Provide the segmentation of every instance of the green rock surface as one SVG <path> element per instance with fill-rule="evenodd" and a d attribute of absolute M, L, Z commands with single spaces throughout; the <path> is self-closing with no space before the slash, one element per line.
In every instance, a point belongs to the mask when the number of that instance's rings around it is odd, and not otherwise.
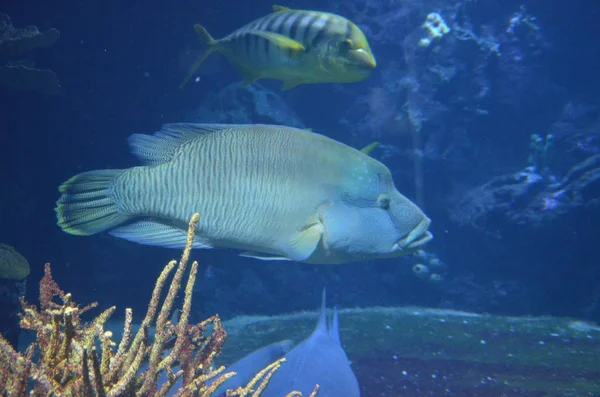
<path fill-rule="evenodd" d="M 362 389 L 362 397 L 403 396 L 600 396 L 600 326 L 567 318 L 543 317 L 506 317 L 453 311 L 418 308 L 367 308 L 341 310 L 340 315 L 340 329 L 342 342 Z M 239 317 L 225 322 L 224 326 L 229 335 L 221 359 L 224 363 L 231 363 L 246 354 L 269 343 L 288 338 L 299 342 L 311 333 L 316 323 L 317 312 L 306 312 L 291 315 L 272 317 Z"/>

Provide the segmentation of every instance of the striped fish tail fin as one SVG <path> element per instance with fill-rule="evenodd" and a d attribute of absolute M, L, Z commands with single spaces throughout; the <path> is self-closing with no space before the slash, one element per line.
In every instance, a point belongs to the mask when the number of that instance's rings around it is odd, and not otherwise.
<path fill-rule="evenodd" d="M 62 194 L 56 204 L 57 223 L 63 231 L 75 235 L 92 235 L 114 227 L 128 220 L 128 216 L 119 214 L 116 202 L 112 196 L 114 180 L 126 170 L 98 170 L 82 173 L 74 176 L 62 184 L 58 189 Z"/>
<path fill-rule="evenodd" d="M 202 51 L 192 66 L 191 66 L 182 82 L 179 87 L 180 89 L 184 87 L 187 83 L 204 61 L 215 49 L 215 45 L 217 41 L 213 38 L 203 26 L 196 24 L 194 28 L 201 43 L 202 47 Z"/>

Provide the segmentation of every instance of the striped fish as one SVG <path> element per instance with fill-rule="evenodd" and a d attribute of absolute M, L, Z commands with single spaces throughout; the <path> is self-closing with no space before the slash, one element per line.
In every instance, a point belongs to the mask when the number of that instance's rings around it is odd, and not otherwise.
<path fill-rule="evenodd" d="M 244 78 L 244 86 L 262 78 L 269 78 L 283 80 L 283 91 L 302 84 L 334 82 L 353 82 L 365 79 L 376 66 L 376 62 L 364 33 L 352 22 L 341 16 L 329 13 L 305 10 L 293 10 L 279 6 L 274 6 L 274 13 L 258 19 L 235 31 L 221 39 L 215 40 L 201 24 L 194 27 L 200 40 L 204 47 L 203 51 L 192 66 L 181 84 L 180 88 L 186 84 L 205 59 L 213 52 L 220 52 L 237 68 Z"/>
<path fill-rule="evenodd" d="M 419 208 L 396 190 L 389 169 L 366 154 L 322 135 L 290 127 L 269 125 L 224 125 L 179 123 L 166 125 L 155 135 L 134 134 L 130 139 L 132 151 L 145 165 L 121 170 L 96 170 L 77 175 L 60 185 L 61 196 L 56 205 L 58 224 L 65 232 L 77 235 L 90 235 L 108 230 L 114 236 L 143 244 L 180 248 L 185 245 L 188 219 L 196 212 L 202 214 L 194 243 L 195 248 L 223 247 L 244 250 L 246 256 L 269 260 L 292 260 L 311 263 L 338 263 L 404 255 L 417 249 L 433 237 L 427 230 L 430 222 Z"/>

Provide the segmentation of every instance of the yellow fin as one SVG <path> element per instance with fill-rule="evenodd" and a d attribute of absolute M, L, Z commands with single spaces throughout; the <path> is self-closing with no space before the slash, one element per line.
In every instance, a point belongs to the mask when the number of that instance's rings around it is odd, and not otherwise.
<path fill-rule="evenodd" d="M 305 47 L 300 43 L 288 37 L 277 33 L 254 30 L 248 33 L 253 34 L 261 37 L 270 41 L 279 48 L 283 50 L 288 50 L 299 53 L 305 52 Z"/>
<path fill-rule="evenodd" d="M 215 45 L 217 41 L 207 32 L 205 28 L 198 24 L 195 24 L 194 28 L 199 39 L 203 47 L 202 51 L 192 66 L 191 66 L 183 80 L 179 85 L 179 89 L 183 88 L 208 56 L 216 49 Z"/>
<path fill-rule="evenodd" d="M 324 233 L 325 227 L 320 223 L 316 223 L 293 236 L 292 240 L 289 242 L 291 251 L 289 257 L 296 261 L 303 261 L 309 258 L 317 248 Z"/>
<path fill-rule="evenodd" d="M 261 77 L 257 74 L 253 72 L 248 71 L 243 74 L 244 79 L 241 85 L 242 89 L 248 86 L 253 83 Z"/>
<path fill-rule="evenodd" d="M 281 91 L 286 91 L 295 87 L 303 83 L 299 80 L 286 80 L 282 86 L 281 89 Z"/>
<path fill-rule="evenodd" d="M 243 81 L 241 85 L 242 89 L 253 83 L 262 77 L 259 73 L 238 63 L 234 63 L 234 65 L 238 70 L 243 77 Z"/>
<path fill-rule="evenodd" d="M 365 154 L 369 155 L 373 149 L 379 145 L 379 142 L 375 141 L 376 142 L 373 142 L 362 149 L 360 151 Z"/>
<path fill-rule="evenodd" d="M 284 6 L 278 5 L 273 5 L 273 12 L 288 11 L 290 11 L 290 8 Z"/>
<path fill-rule="evenodd" d="M 239 255 L 245 257 L 268 261 L 285 261 L 292 260 L 301 262 L 308 259 L 314 252 L 317 248 L 324 234 L 325 229 L 324 225 L 320 223 L 317 223 L 297 233 L 287 242 L 279 245 L 287 255 L 279 255 L 255 252 L 244 252 Z"/>
<path fill-rule="evenodd" d="M 56 203 L 55 211 L 57 216 L 57 223 L 63 231 L 75 235 L 90 235 L 109 230 L 130 220 L 129 216 L 122 214 L 119 210 L 119 202 L 111 195 L 115 181 L 126 170 L 98 170 L 81 173 L 72 177 L 60 186 L 59 190 L 62 194 Z"/>
<path fill-rule="evenodd" d="M 208 46 L 214 45 L 216 41 L 208 32 L 203 26 L 199 24 L 195 24 L 194 29 L 197 35 L 199 40 L 203 45 Z"/>

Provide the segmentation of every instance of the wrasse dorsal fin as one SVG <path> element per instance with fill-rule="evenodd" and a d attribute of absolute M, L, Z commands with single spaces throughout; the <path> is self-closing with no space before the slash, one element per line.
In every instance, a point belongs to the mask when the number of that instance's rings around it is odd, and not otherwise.
<path fill-rule="evenodd" d="M 144 165 L 158 165 L 170 161 L 179 148 L 184 144 L 190 141 L 197 139 L 204 134 L 215 132 L 231 127 L 230 125 L 224 124 L 208 124 L 186 123 L 172 123 L 163 125 L 161 130 L 152 135 L 140 134 L 133 134 L 128 139 L 131 151 Z"/>
<path fill-rule="evenodd" d="M 295 234 L 287 243 L 287 251 L 289 251 L 288 256 L 292 259 L 298 261 L 303 261 L 309 258 L 316 250 L 321 242 L 324 232 L 324 225 L 317 223 Z"/>
<path fill-rule="evenodd" d="M 362 149 L 360 151 L 365 154 L 369 155 L 372 151 L 373 149 L 379 145 L 379 142 L 375 141 L 376 142 L 373 142 Z"/>
<path fill-rule="evenodd" d="M 290 11 L 291 9 L 287 7 L 279 5 L 273 5 L 273 12 Z"/>

